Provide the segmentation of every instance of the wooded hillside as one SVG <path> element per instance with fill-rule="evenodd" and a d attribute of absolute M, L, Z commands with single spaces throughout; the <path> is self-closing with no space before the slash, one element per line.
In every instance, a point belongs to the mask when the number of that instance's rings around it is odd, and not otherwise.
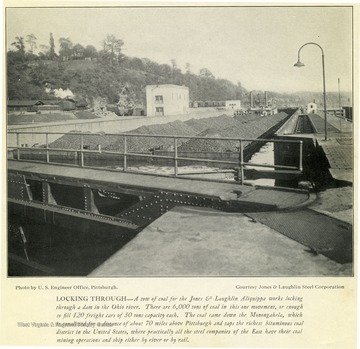
<path fill-rule="evenodd" d="M 12 49 L 7 52 L 7 99 L 13 100 L 20 99 L 50 99 L 66 96 L 57 94 L 58 90 L 68 90 L 79 99 L 86 99 L 91 106 L 96 98 L 102 98 L 110 104 L 119 102 L 119 93 L 125 89 L 128 97 L 134 104 L 145 105 L 145 86 L 155 84 L 169 84 L 184 85 L 190 88 L 190 101 L 220 101 L 238 99 L 242 100 L 242 105 L 246 107 L 249 102 L 249 91 L 239 83 L 235 84 L 225 79 L 217 78 L 205 67 L 196 73 L 192 72 L 190 63 L 186 63 L 185 73 L 178 67 L 175 59 L 171 59 L 171 64 L 159 64 L 146 58 L 128 57 L 122 53 L 123 41 L 110 34 L 102 42 L 103 48 L 99 51 L 92 45 L 84 46 L 78 43 L 74 45 L 69 38 L 60 38 L 58 54 L 55 50 L 55 42 L 50 32 L 49 46 L 40 44 L 40 51 L 35 54 L 34 50 L 37 46 L 36 38 L 32 33 L 25 38 L 17 37 L 11 45 Z M 321 93 L 313 94 L 282 94 L 268 91 L 269 98 L 279 107 L 304 105 L 315 99 L 317 103 L 321 103 Z M 330 104 L 337 104 L 337 94 L 328 94 Z M 258 91 L 260 96 L 264 91 Z"/>

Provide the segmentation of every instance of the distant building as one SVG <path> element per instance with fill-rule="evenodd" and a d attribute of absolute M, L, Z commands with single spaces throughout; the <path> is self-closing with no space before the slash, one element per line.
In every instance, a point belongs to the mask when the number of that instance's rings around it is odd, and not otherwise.
<path fill-rule="evenodd" d="M 229 100 L 225 101 L 225 109 L 228 110 L 237 110 L 241 109 L 241 101 L 239 100 Z"/>
<path fill-rule="evenodd" d="M 192 104 L 192 108 L 198 108 L 199 106 L 199 102 L 198 101 L 194 101 Z"/>
<path fill-rule="evenodd" d="M 260 107 L 253 107 L 255 108 L 250 108 L 249 107 L 248 112 L 256 114 L 263 116 L 274 115 L 278 113 L 278 111 L 277 107 L 266 107 L 268 108 Z"/>
<path fill-rule="evenodd" d="M 144 116 L 145 112 L 143 108 L 141 107 L 134 107 L 134 109 L 132 111 L 132 115 L 135 116 Z"/>
<path fill-rule="evenodd" d="M 81 110 L 87 109 L 88 108 L 88 104 L 86 100 L 82 99 L 78 100 L 76 100 L 75 103 L 76 109 Z"/>
<path fill-rule="evenodd" d="M 13 111 L 18 112 L 35 112 L 37 111 L 37 107 L 41 105 L 45 105 L 45 103 L 39 100 L 9 100 L 7 103 L 7 107 L 9 112 Z"/>
<path fill-rule="evenodd" d="M 312 102 L 310 103 L 308 103 L 307 106 L 307 113 L 309 114 L 313 113 L 317 113 L 317 107 L 316 103 Z"/>
<path fill-rule="evenodd" d="M 353 120 L 353 112 L 352 107 L 346 106 L 344 106 L 343 109 L 344 113 L 343 114 L 344 117 L 349 120 Z"/>
<path fill-rule="evenodd" d="M 65 98 L 67 99 L 62 99 L 59 103 L 61 110 L 66 111 L 71 111 L 76 109 L 76 102 L 75 100 L 70 98 Z"/>
<path fill-rule="evenodd" d="M 184 114 L 188 113 L 189 107 L 189 89 L 188 87 L 169 84 L 163 85 L 152 85 L 146 86 L 146 106 L 147 116 L 175 115 L 180 114 Z"/>
<path fill-rule="evenodd" d="M 7 103 L 8 112 L 14 113 L 18 113 L 41 112 L 51 112 L 60 110 L 59 100 L 9 100 Z"/>
<path fill-rule="evenodd" d="M 43 112 L 48 113 L 56 111 L 60 111 L 60 106 L 57 104 L 47 104 L 43 105 L 38 105 L 37 108 L 37 112 Z"/>

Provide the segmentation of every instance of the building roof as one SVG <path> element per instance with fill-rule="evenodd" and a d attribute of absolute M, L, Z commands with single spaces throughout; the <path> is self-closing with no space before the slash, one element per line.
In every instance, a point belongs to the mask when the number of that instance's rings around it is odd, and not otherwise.
<path fill-rule="evenodd" d="M 42 102 L 46 105 L 58 105 L 60 101 L 59 99 L 55 100 L 44 100 L 40 101 Z"/>
<path fill-rule="evenodd" d="M 70 98 L 64 98 L 66 99 L 61 99 L 59 103 L 69 102 L 73 103 L 77 103 L 76 102 L 74 99 Z"/>
<path fill-rule="evenodd" d="M 158 88 L 156 87 L 163 88 L 175 88 L 190 89 L 186 86 L 184 86 L 172 84 L 159 84 L 157 85 L 147 85 L 146 88 Z"/>
<path fill-rule="evenodd" d="M 76 105 L 79 106 L 87 106 L 88 104 L 86 100 L 82 99 L 77 101 L 76 100 Z"/>
<path fill-rule="evenodd" d="M 10 100 L 8 101 L 7 102 L 7 106 L 10 107 L 19 107 L 23 106 L 24 107 L 29 106 L 33 106 L 38 104 L 42 104 L 42 105 L 46 104 L 42 101 L 38 100 Z"/>

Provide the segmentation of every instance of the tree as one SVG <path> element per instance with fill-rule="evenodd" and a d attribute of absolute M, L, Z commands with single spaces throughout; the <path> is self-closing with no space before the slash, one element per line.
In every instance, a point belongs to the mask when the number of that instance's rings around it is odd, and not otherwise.
<path fill-rule="evenodd" d="M 10 45 L 15 46 L 15 47 L 20 55 L 25 56 L 25 51 L 24 38 L 22 37 L 16 37 L 14 42 Z"/>
<path fill-rule="evenodd" d="M 92 59 L 97 57 L 98 54 L 96 49 L 95 47 L 91 45 L 87 45 L 84 50 L 84 57 L 87 58 L 87 57 Z"/>
<path fill-rule="evenodd" d="M 172 68 L 167 64 L 162 64 L 158 67 L 160 68 L 160 73 L 163 78 L 167 80 L 171 78 L 172 74 Z"/>
<path fill-rule="evenodd" d="M 190 74 L 191 72 L 191 67 L 190 63 L 186 63 L 185 66 L 185 68 L 186 74 Z"/>
<path fill-rule="evenodd" d="M 36 36 L 32 33 L 26 36 L 26 42 L 29 44 L 30 48 L 29 52 L 32 53 L 33 53 L 34 48 L 37 48 L 36 40 L 37 40 Z"/>
<path fill-rule="evenodd" d="M 182 79 L 181 75 L 182 75 L 181 69 L 179 69 L 177 63 L 175 59 L 171 59 L 172 71 L 172 81 L 173 83 L 182 84 Z"/>
<path fill-rule="evenodd" d="M 121 58 L 121 49 L 124 44 L 124 42 L 120 39 L 118 39 L 112 34 L 108 35 L 107 35 L 106 39 L 102 41 L 103 45 L 103 48 L 105 55 L 104 54 L 105 58 L 109 58 L 112 62 L 117 61 Z M 106 55 L 107 52 L 108 55 Z"/>
<path fill-rule="evenodd" d="M 130 60 L 130 64 L 131 68 L 138 70 L 142 70 L 144 68 L 142 60 L 136 57 L 135 57 Z"/>
<path fill-rule="evenodd" d="M 74 59 L 83 59 L 84 57 L 85 49 L 81 44 L 77 44 L 73 47 L 72 51 Z"/>
<path fill-rule="evenodd" d="M 171 59 L 171 63 L 173 71 L 175 71 L 177 68 L 177 64 L 176 59 Z"/>
<path fill-rule="evenodd" d="M 38 54 L 39 58 L 44 60 L 48 58 L 49 58 L 49 54 L 50 48 L 48 45 L 43 45 L 42 43 L 39 47 L 40 50 Z"/>
<path fill-rule="evenodd" d="M 16 47 L 16 51 L 12 52 L 14 53 L 12 58 L 16 61 L 20 63 L 26 62 L 25 61 L 26 59 L 25 55 L 25 51 L 24 38 L 22 37 L 16 37 L 14 42 L 10 45 Z"/>
<path fill-rule="evenodd" d="M 23 37 L 16 37 L 14 42 L 10 45 L 15 46 L 15 47 L 20 53 L 25 54 L 25 50 L 24 39 Z"/>
<path fill-rule="evenodd" d="M 215 78 L 214 76 L 209 69 L 205 68 L 201 68 L 199 72 L 199 76 L 205 78 L 210 78 L 214 79 Z"/>
<path fill-rule="evenodd" d="M 236 99 L 240 99 L 242 102 L 243 98 L 243 92 L 242 85 L 240 81 L 237 82 L 236 91 Z"/>
<path fill-rule="evenodd" d="M 48 55 L 50 60 L 53 60 L 55 57 L 56 56 L 55 51 L 55 45 L 53 35 L 54 34 L 50 33 L 50 39 L 49 41 L 50 45 Z"/>
<path fill-rule="evenodd" d="M 70 39 L 71 38 L 60 38 L 59 41 L 60 46 L 59 53 L 61 59 L 64 60 L 69 60 L 71 57 L 73 52 L 72 49 L 73 45 Z"/>

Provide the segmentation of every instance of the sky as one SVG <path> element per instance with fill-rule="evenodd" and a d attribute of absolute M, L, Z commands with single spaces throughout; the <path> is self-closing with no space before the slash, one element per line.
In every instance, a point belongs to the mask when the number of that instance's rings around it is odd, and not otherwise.
<path fill-rule="evenodd" d="M 160 64 L 165 63 L 171 65 L 171 60 L 175 59 L 179 68 L 185 73 L 185 63 L 190 63 L 191 71 L 197 74 L 201 68 L 208 68 L 216 78 L 223 78 L 235 83 L 239 82 L 248 90 L 258 90 L 288 93 L 299 91 L 323 91 L 322 53 L 319 47 L 311 44 L 301 49 L 301 61 L 306 65 L 300 69 L 293 66 L 297 61 L 299 47 L 308 42 L 314 42 L 321 46 L 324 52 L 325 62 L 326 90 L 337 92 L 339 87 L 338 78 L 342 91 L 352 91 L 352 8 L 344 5 L 338 6 L 330 5 L 318 7 L 304 5 L 295 7 L 287 6 L 276 7 L 233 4 L 230 8 L 215 2 L 215 7 L 203 6 L 191 7 L 183 3 L 181 7 L 138 7 L 26 8 L 9 8 L 5 9 L 6 19 L 6 44 L 9 49 L 16 36 L 25 36 L 32 33 L 37 37 L 38 46 L 42 44 L 49 45 L 49 33 L 52 32 L 55 40 L 55 50 L 59 45 L 58 41 L 60 37 L 69 37 L 73 44 L 94 45 L 97 49 L 101 49 L 101 42 L 109 33 L 124 41 L 123 53 L 128 56 L 141 58 L 146 57 Z"/>

